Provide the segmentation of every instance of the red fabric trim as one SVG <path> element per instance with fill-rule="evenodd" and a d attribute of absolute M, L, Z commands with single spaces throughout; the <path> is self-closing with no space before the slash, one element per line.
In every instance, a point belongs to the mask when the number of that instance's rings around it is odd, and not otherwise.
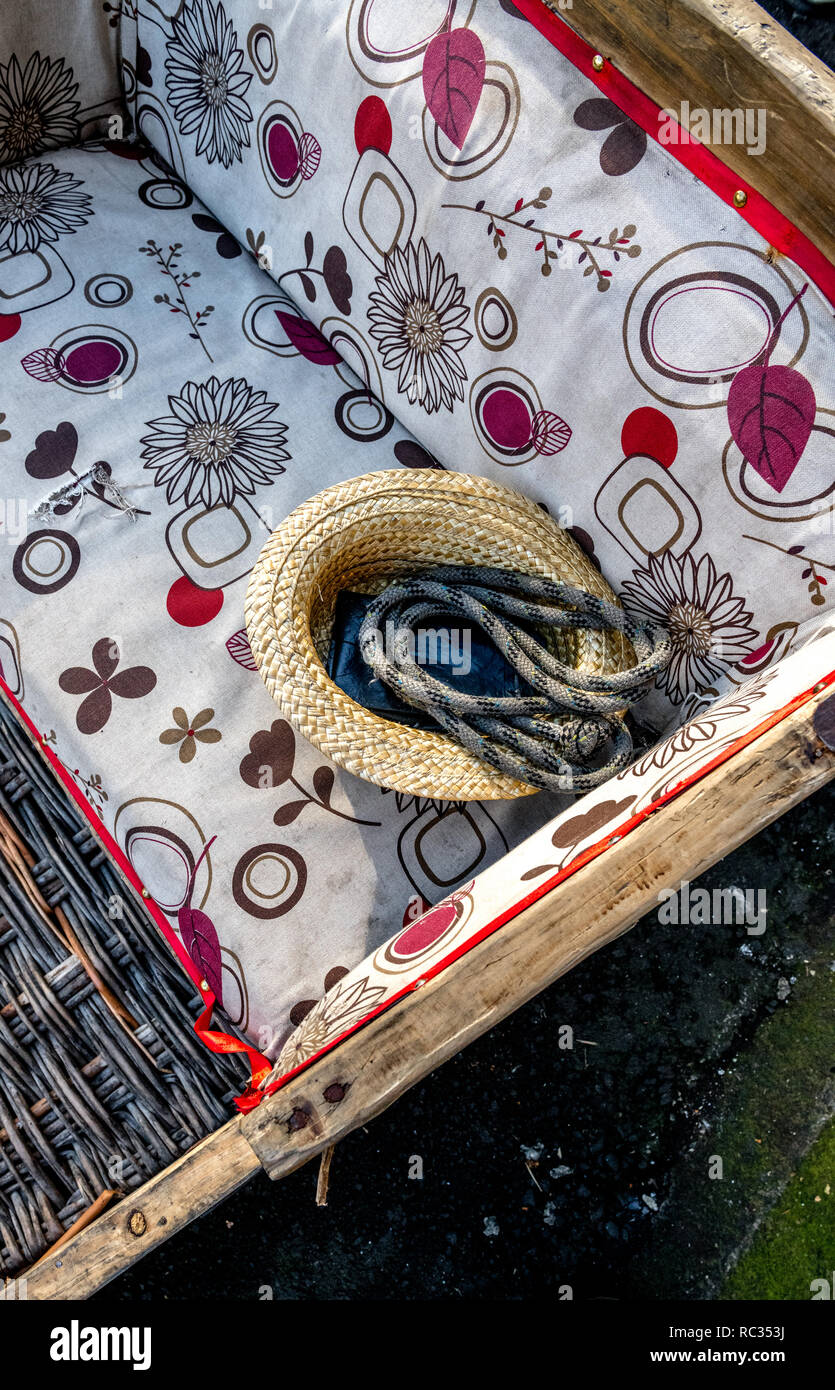
<path fill-rule="evenodd" d="M 821 687 L 835 684 L 834 670 L 772 714 L 662 796 L 656 802 L 619 825 L 579 855 L 555 875 L 537 886 L 448 954 L 297 1067 L 287 1073 L 266 1089 L 259 1089 L 273 1067 L 269 1060 L 254 1048 L 226 1034 L 209 1029 L 216 998 L 210 990 L 201 988 L 201 977 L 161 909 L 150 899 L 141 898 L 142 883 L 123 851 L 91 807 L 58 757 L 44 743 L 41 733 L 1 676 L 0 689 L 33 739 L 127 881 L 135 891 L 203 998 L 205 1009 L 194 1025 L 198 1037 L 214 1052 L 245 1052 L 250 1062 L 252 1075 L 246 1089 L 234 1104 L 243 1113 L 259 1105 L 264 1096 L 277 1091 L 352 1034 L 430 980 L 485 939 L 607 849 L 614 835 L 622 838 L 663 805 L 750 744 L 807 702 Z"/>
<path fill-rule="evenodd" d="M 807 702 L 820 688 L 835 684 L 835 669 L 725 748 L 707 763 L 690 774 L 650 805 L 618 825 L 610 827 L 602 838 L 584 850 L 558 872 L 525 895 L 413 980 L 298 1066 L 285 1074 L 264 1091 L 265 1095 L 277 1091 L 352 1034 L 436 976 L 482 941 L 543 897 L 587 864 L 605 852 L 613 841 L 622 839 L 662 806 L 668 803 L 750 744 Z"/>
<path fill-rule="evenodd" d="M 137 894 L 142 907 L 146 909 L 200 994 L 205 1007 L 194 1026 L 196 1034 L 211 1051 L 220 1053 L 243 1052 L 250 1062 L 251 1076 L 246 1089 L 234 1102 L 242 1113 L 259 1104 L 264 1094 L 259 1087 L 272 1068 L 270 1061 L 253 1047 L 221 1032 L 209 1030 L 216 999 L 212 991 L 202 985 L 202 977 L 160 908 L 152 899 L 142 897 L 143 884 L 121 848 L 82 794 L 72 777 L 54 752 L 44 743 L 42 735 L 18 699 L 0 676 L 0 688 L 18 717 L 89 824 L 124 877 Z"/>
<path fill-rule="evenodd" d="M 835 267 L 811 241 L 750 184 L 729 168 L 713 150 L 703 145 L 679 126 L 681 137 L 678 143 L 661 146 L 698 178 L 773 246 L 796 263 L 814 282 L 831 303 L 835 304 Z M 591 64 L 596 51 L 561 18 L 545 6 L 542 0 L 511 0 L 515 7 L 529 22 L 606 96 L 658 143 L 660 107 L 613 65 L 609 59 L 599 73 Z M 734 206 L 733 195 L 738 189 L 747 193 L 747 202 L 743 210 Z"/>

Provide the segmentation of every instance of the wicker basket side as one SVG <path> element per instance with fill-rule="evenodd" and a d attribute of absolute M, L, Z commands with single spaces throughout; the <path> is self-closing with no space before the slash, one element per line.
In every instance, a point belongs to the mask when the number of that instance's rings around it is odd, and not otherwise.
<path fill-rule="evenodd" d="M 201 1002 L 156 929 L 121 878 L 96 837 L 58 785 L 45 760 L 4 702 L 0 700 L 0 1276 L 16 1276 L 45 1253 L 78 1218 L 135 1188 L 227 1119 L 246 1072 L 238 1056 L 214 1055 L 200 1045 L 192 1029 Z"/>

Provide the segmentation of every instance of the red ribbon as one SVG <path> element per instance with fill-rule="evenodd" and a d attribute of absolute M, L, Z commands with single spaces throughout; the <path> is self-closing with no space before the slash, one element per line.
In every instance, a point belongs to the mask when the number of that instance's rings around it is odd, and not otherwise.
<path fill-rule="evenodd" d="M 216 1053 L 243 1052 L 250 1062 L 251 1076 L 245 1090 L 234 1102 L 239 1112 L 245 1113 L 257 1107 L 264 1098 L 265 1092 L 259 1088 L 272 1070 L 272 1062 L 252 1046 L 237 1039 L 228 1034 L 211 1029 L 210 1025 L 216 1000 L 212 992 L 200 990 L 206 1007 L 194 1025 L 194 1031 L 208 1049 Z"/>

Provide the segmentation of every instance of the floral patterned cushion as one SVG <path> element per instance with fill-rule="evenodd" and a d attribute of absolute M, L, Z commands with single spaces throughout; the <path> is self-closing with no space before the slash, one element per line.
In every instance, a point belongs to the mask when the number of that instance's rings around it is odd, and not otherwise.
<path fill-rule="evenodd" d="M 116 60 L 120 0 L 17 0 L 9 2 L 0 13 L 0 165 L 14 164 L 43 151 L 51 150 L 106 134 L 115 139 L 124 133 L 124 106 Z"/>
<path fill-rule="evenodd" d="M 512 482 L 559 516 L 636 611 L 669 624 L 675 656 L 643 714 L 658 729 L 774 667 L 805 622 L 829 605 L 835 487 L 831 313 L 815 283 L 633 124 L 507 3 L 369 0 L 262 8 L 237 0 L 131 0 L 119 20 L 126 106 L 143 141 L 58 150 L 107 111 L 109 10 L 75 28 L 75 7 L 55 5 L 56 48 L 1 21 L 0 129 L 9 162 L 0 169 L 0 446 L 7 480 L 0 645 L 3 678 L 149 895 L 151 906 L 229 1014 L 272 1056 L 322 992 L 406 923 L 547 823 L 566 803 L 542 795 L 512 804 L 448 806 L 396 796 L 335 771 L 279 718 L 254 669 L 241 620 L 246 579 L 264 538 L 296 504 L 323 486 L 375 467 L 454 467 Z"/>
<path fill-rule="evenodd" d="M 358 370 L 381 400 L 442 465 L 510 481 L 562 517 L 637 611 L 670 624 L 676 654 L 644 716 L 660 730 L 687 695 L 784 648 L 787 636 L 828 602 L 835 492 L 835 392 L 831 311 L 816 286 L 675 158 L 675 148 L 650 140 L 509 3 L 382 0 L 318 1 L 253 11 L 248 0 L 173 0 L 169 5 L 138 5 L 138 21 L 122 23 L 122 56 L 129 104 L 139 130 L 244 245 L 258 251 L 281 291 Z M 765 363 L 771 371 L 765 414 L 757 406 Z M 287 334 L 281 350 L 318 351 Z"/>
<path fill-rule="evenodd" d="M 0 564 L 0 671 L 68 772 L 92 819 L 110 833 L 150 894 L 149 905 L 184 943 L 231 1018 L 270 1052 L 291 1032 L 295 1007 L 320 994 L 325 979 L 351 966 L 402 921 L 522 839 L 564 803 L 557 797 L 455 807 L 388 793 L 332 768 L 282 720 L 255 669 L 242 623 L 248 573 L 273 527 L 312 492 L 347 477 L 427 457 L 387 409 L 369 397 L 336 353 L 322 349 L 318 361 L 287 347 L 286 330 L 303 342 L 308 328 L 294 305 L 195 198 L 137 146 L 60 151 L 0 175 L 40 194 L 11 255 L 0 263 L 0 287 L 17 311 L 0 316 L 0 464 L 6 484 Z M 198 935 L 183 914 L 190 907 L 206 915 Z"/>

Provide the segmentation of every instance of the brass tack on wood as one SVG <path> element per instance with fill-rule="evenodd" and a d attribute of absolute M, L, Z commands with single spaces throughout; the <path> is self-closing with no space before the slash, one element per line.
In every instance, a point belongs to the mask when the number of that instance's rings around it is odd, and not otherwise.
<path fill-rule="evenodd" d="M 143 899 L 150 899 L 150 893 L 147 888 L 143 887 L 141 890 L 141 895 Z"/>
<path fill-rule="evenodd" d="M 134 1210 L 130 1215 L 128 1219 L 129 1228 L 132 1234 L 136 1237 L 140 1237 L 145 1234 L 147 1227 L 147 1222 L 143 1212 L 139 1210 Z"/>
<path fill-rule="evenodd" d="M 595 71 L 601 72 L 605 64 L 605 58 L 599 53 L 594 55 L 592 61 L 592 65 Z"/>
<path fill-rule="evenodd" d="M 746 206 L 748 199 L 747 193 L 743 190 L 736 190 L 733 196 L 733 202 L 736 207 L 741 209 Z"/>

